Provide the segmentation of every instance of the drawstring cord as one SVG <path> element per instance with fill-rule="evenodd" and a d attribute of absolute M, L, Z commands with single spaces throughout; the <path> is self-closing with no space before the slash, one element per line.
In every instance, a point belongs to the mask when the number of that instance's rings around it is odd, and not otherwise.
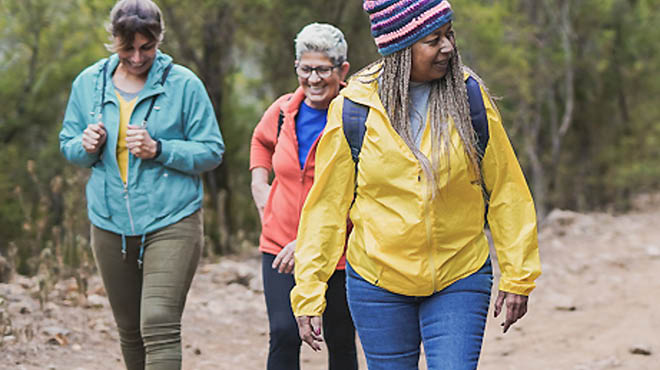
<path fill-rule="evenodd" d="M 142 234 L 139 252 L 138 259 L 137 258 L 138 269 L 142 269 L 143 262 L 143 258 L 145 247 L 146 234 Z M 126 237 L 123 233 L 121 236 L 122 242 L 122 247 L 121 252 L 123 261 L 126 261 L 127 257 L 127 248 Z"/>
<path fill-rule="evenodd" d="M 142 269 L 143 261 L 143 257 L 145 246 L 145 242 L 146 234 L 143 234 L 141 240 L 140 248 L 139 253 L 138 259 L 137 261 L 138 265 L 138 269 Z"/>
<path fill-rule="evenodd" d="M 122 243 L 122 250 L 121 248 L 122 260 L 125 261 L 126 261 L 127 257 L 127 251 L 126 238 L 124 234 L 121 235 Z"/>

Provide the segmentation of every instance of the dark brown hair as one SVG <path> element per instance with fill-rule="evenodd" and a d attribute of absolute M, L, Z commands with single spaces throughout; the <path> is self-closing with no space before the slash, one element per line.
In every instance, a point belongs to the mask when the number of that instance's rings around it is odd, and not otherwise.
<path fill-rule="evenodd" d="M 150 40 L 160 42 L 162 41 L 165 30 L 161 12 L 157 5 L 152 0 L 120 0 L 114 6 L 110 14 L 110 22 L 106 28 L 111 36 L 111 43 L 106 45 L 109 51 L 113 52 L 130 47 L 133 43 L 136 33 L 140 33 Z"/>

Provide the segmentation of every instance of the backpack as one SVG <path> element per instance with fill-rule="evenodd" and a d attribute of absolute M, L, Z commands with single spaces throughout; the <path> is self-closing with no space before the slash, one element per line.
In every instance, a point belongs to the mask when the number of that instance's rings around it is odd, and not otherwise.
<path fill-rule="evenodd" d="M 355 102 L 345 97 L 343 103 L 342 119 L 344 134 L 349 145 L 351 152 L 352 158 L 355 164 L 355 175 L 357 176 L 359 157 L 366 129 L 366 121 L 369 111 L 369 107 Z M 483 101 L 479 84 L 473 77 L 469 77 L 466 81 L 466 86 L 470 111 L 471 122 L 477 138 L 477 148 L 480 162 L 489 140 L 489 136 L 488 121 L 485 106 Z M 488 210 L 488 195 L 484 188 L 483 192 L 486 203 L 485 213 L 487 214 Z M 356 180 L 353 200 L 351 206 L 355 202 L 357 187 L 357 178 Z"/>
<path fill-rule="evenodd" d="M 346 138 L 349 144 L 353 161 L 354 161 L 357 174 L 357 166 L 366 128 L 366 121 L 369 111 L 369 107 L 355 102 L 347 98 L 344 98 L 342 115 L 343 129 Z M 479 84 L 473 77 L 469 77 L 466 81 L 466 85 L 472 125 L 477 137 L 477 147 L 480 157 L 484 154 L 489 138 L 488 123 L 485 106 L 483 101 Z"/>

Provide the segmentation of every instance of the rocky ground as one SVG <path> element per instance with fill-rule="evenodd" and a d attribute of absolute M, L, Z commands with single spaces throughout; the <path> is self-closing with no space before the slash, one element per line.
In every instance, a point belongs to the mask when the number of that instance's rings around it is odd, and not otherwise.
<path fill-rule="evenodd" d="M 552 212 L 540 227 L 540 243 L 543 273 L 531 298 L 529 314 L 505 335 L 501 334 L 500 319 L 489 318 L 479 369 L 558 369 L 581 370 L 620 369 L 648 370 L 659 369 L 660 338 L 660 201 L 657 197 L 641 198 L 635 211 L 625 215 L 581 214 L 557 210 Z M 58 282 L 45 297 L 40 291 L 38 279 L 14 276 L 9 284 L 0 284 L 0 369 L 45 369 L 98 370 L 122 368 L 117 337 L 111 313 L 98 276 L 91 276 L 84 296 L 75 279 Z M 184 317 L 184 369 L 264 369 L 268 338 L 265 308 L 261 289 L 259 256 L 253 253 L 246 256 L 225 258 L 219 263 L 206 262 L 201 265 L 193 283 Z M 325 370 L 325 353 L 314 353 L 305 347 L 303 351 L 303 370 Z M 367 369 L 361 357 L 362 368 Z"/>

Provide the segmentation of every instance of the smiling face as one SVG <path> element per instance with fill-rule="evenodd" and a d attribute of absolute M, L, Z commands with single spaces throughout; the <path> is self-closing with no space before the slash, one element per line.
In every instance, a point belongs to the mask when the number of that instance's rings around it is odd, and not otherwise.
<path fill-rule="evenodd" d="M 410 79 L 415 82 L 426 82 L 438 79 L 444 77 L 448 69 L 450 58 L 452 57 L 455 47 L 454 33 L 451 21 L 415 43 L 412 47 L 412 67 Z"/>
<path fill-rule="evenodd" d="M 317 52 L 305 52 L 296 63 L 297 70 L 308 71 L 313 70 L 308 77 L 302 77 L 298 73 L 298 80 L 306 96 L 305 103 L 309 106 L 316 109 L 327 109 L 332 99 L 338 95 L 340 86 L 349 70 L 349 62 L 344 62 L 338 66 L 334 66 L 329 57 L 323 53 Z M 331 72 L 329 76 L 325 78 L 319 77 L 319 69 L 331 68 Z"/>
<path fill-rule="evenodd" d="M 140 33 L 136 33 L 132 44 L 122 48 L 117 51 L 122 68 L 129 74 L 138 77 L 144 78 L 148 73 L 154 61 L 159 41 L 150 39 Z M 115 40 L 116 44 L 120 44 L 120 40 Z"/>

